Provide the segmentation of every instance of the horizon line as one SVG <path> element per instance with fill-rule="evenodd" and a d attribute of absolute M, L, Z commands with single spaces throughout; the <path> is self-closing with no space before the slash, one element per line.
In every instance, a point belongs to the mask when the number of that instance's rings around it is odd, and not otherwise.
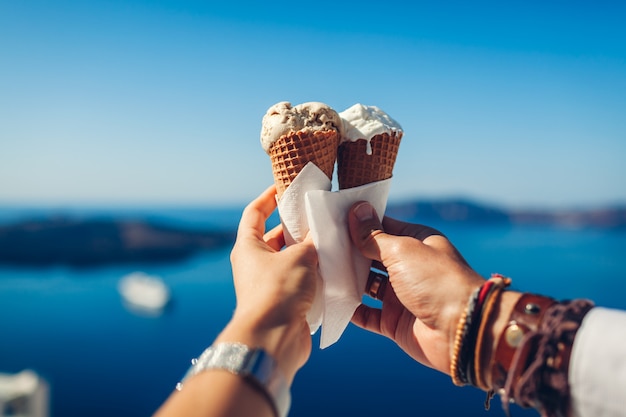
<path fill-rule="evenodd" d="M 237 202 L 233 200 L 224 202 L 210 201 L 186 201 L 182 202 L 164 201 L 144 201 L 140 202 L 104 200 L 98 201 L 20 201 L 0 201 L 0 210 L 134 210 L 166 210 L 241 209 L 247 205 L 248 201 Z M 490 199 L 470 196 L 461 193 L 447 195 L 414 197 L 406 196 L 388 198 L 387 206 L 425 202 L 430 203 L 464 203 L 506 210 L 584 210 L 616 208 L 626 208 L 626 200 L 622 201 L 618 198 L 612 201 L 577 203 L 572 202 L 559 204 L 547 203 L 508 204 Z"/>

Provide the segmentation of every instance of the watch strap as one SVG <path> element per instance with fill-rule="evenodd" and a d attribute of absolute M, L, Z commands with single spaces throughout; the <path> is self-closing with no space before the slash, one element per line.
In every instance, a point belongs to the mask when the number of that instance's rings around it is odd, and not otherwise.
<path fill-rule="evenodd" d="M 286 417 L 291 404 L 291 397 L 287 383 L 277 366 L 275 359 L 260 348 L 252 348 L 242 343 L 219 343 L 208 348 L 196 359 L 192 359 L 192 365 L 176 388 L 181 390 L 185 381 L 189 378 L 204 371 L 214 369 L 221 369 L 243 377 L 267 396 L 275 410 L 278 417 Z"/>

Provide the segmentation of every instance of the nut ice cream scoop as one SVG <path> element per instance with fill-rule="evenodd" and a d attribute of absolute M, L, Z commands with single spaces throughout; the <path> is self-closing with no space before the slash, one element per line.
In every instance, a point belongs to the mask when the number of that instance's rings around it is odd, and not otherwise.
<path fill-rule="evenodd" d="M 344 124 L 342 140 L 338 148 L 337 163 L 339 189 L 351 188 L 391 178 L 403 132 L 402 127 L 386 113 L 377 107 L 360 104 L 356 104 L 339 114 Z"/>
<path fill-rule="evenodd" d="M 343 126 L 342 121 L 338 113 L 326 104 L 319 102 L 308 102 L 293 106 L 288 102 L 284 101 L 275 104 L 268 109 L 262 121 L 261 142 L 264 150 L 269 154 L 269 150 L 272 144 L 283 136 L 299 132 L 310 132 L 334 130 L 340 133 Z"/>
<path fill-rule="evenodd" d="M 331 180 L 337 155 L 337 148 L 340 140 L 343 127 L 343 123 L 338 113 L 326 104 L 318 102 L 309 102 L 293 106 L 287 101 L 277 103 L 269 108 L 262 120 L 261 143 L 263 148 L 270 157 L 278 196 L 280 198 L 289 185 L 308 162 L 313 162 Z"/>

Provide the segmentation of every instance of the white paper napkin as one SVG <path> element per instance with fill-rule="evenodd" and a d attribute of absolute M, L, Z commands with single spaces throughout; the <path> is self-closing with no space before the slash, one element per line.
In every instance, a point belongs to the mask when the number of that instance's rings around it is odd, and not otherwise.
<path fill-rule="evenodd" d="M 310 162 L 289 186 L 278 203 L 278 208 L 287 244 L 302 241 L 309 229 L 318 253 L 321 280 L 318 284 L 313 306 L 307 318 L 312 334 L 321 327 L 320 348 L 325 348 L 338 341 L 348 324 L 355 310 L 361 302 L 372 261 L 363 257 L 351 241 L 348 228 L 347 217 L 349 208 L 358 201 L 368 201 L 373 205 L 381 219 L 385 211 L 391 179 L 386 180 L 350 189 L 330 192 L 331 182 L 320 169 Z"/>
<path fill-rule="evenodd" d="M 306 236 L 309 230 L 309 225 L 305 209 L 305 196 L 307 192 L 314 190 L 324 190 L 329 191 L 331 188 L 331 182 L 325 174 L 314 163 L 308 163 L 284 192 L 277 204 L 286 244 L 288 246 L 294 243 L 302 241 Z M 321 275 L 316 287 L 316 293 L 313 304 L 307 315 L 307 320 L 312 335 L 318 330 L 322 323 L 324 304 L 323 289 L 324 285 Z"/>
<path fill-rule="evenodd" d="M 333 192 L 315 190 L 306 193 L 306 210 L 312 237 L 318 252 L 320 273 L 324 283 L 323 300 L 324 306 L 321 333 L 320 348 L 326 348 L 338 340 L 349 323 L 354 312 L 361 302 L 367 281 L 372 261 L 361 254 L 351 241 L 348 226 L 348 210 L 357 201 L 369 201 L 380 216 L 385 212 L 390 183 L 390 179 L 355 188 Z"/>

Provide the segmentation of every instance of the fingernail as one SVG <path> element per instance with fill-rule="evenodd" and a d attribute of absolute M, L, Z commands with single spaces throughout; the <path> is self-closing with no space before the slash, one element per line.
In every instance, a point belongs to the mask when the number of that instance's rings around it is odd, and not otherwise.
<path fill-rule="evenodd" d="M 360 204 L 354 209 L 354 213 L 356 217 L 359 221 L 365 221 L 369 220 L 373 218 L 375 214 L 374 208 L 369 204 L 369 203 L 365 202 Z"/>

